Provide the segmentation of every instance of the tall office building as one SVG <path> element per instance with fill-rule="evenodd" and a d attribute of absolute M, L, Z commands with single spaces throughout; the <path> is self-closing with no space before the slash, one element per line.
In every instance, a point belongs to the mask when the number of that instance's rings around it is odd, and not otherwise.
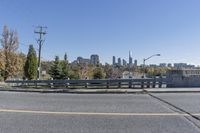
<path fill-rule="evenodd" d="M 117 57 L 113 56 L 113 60 L 112 65 L 114 66 L 116 63 L 116 58 Z"/>
<path fill-rule="evenodd" d="M 121 66 L 122 65 L 121 58 L 118 58 L 118 65 Z"/>
<path fill-rule="evenodd" d="M 134 60 L 134 65 L 136 68 L 137 64 L 137 60 Z"/>
<path fill-rule="evenodd" d="M 99 64 L 100 63 L 99 58 L 99 56 L 97 55 L 91 55 L 90 60 L 90 64 L 95 65 Z"/>
<path fill-rule="evenodd" d="M 124 59 L 122 60 L 123 66 L 126 66 L 127 65 L 127 61 Z"/>
<path fill-rule="evenodd" d="M 132 65 L 133 63 L 132 54 L 130 50 L 129 52 L 129 65 Z"/>

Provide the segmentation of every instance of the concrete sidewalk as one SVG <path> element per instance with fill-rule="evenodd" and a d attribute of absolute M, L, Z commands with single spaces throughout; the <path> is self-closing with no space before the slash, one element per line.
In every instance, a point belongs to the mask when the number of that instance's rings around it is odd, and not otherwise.
<path fill-rule="evenodd" d="M 200 92 L 200 88 L 158 88 L 140 89 L 51 89 L 49 88 L 45 89 L 27 88 L 6 88 L 0 87 L 0 91 L 6 91 L 23 92 L 30 92 L 47 93 L 92 93 L 90 94 L 95 93 L 148 93 L 146 92 L 155 93 L 196 93 Z"/>
<path fill-rule="evenodd" d="M 190 93 L 200 92 L 200 88 L 151 88 L 147 89 L 144 89 L 145 91 L 153 93 L 175 93 L 173 92 L 177 93 L 175 92 L 180 93 L 178 92 L 183 93 L 188 93 L 192 92 Z"/>

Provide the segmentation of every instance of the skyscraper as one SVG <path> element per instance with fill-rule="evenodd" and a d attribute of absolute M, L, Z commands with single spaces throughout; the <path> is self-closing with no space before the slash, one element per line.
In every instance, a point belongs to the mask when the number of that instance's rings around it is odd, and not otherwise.
<path fill-rule="evenodd" d="M 90 60 L 90 64 L 95 65 L 99 64 L 100 63 L 99 58 L 99 56 L 97 55 L 91 55 Z"/>
<path fill-rule="evenodd" d="M 121 61 L 123 62 L 123 66 L 126 66 L 127 65 L 127 61 L 124 59 Z"/>
<path fill-rule="evenodd" d="M 121 66 L 122 65 L 121 60 L 121 58 L 118 58 L 118 65 Z"/>
<path fill-rule="evenodd" d="M 134 60 L 134 65 L 136 68 L 137 64 L 137 60 Z"/>
<path fill-rule="evenodd" d="M 132 65 L 133 63 L 132 54 L 130 50 L 129 52 L 129 65 Z"/>
<path fill-rule="evenodd" d="M 113 60 L 112 65 L 114 66 L 116 63 L 116 58 L 117 57 L 113 56 Z"/>

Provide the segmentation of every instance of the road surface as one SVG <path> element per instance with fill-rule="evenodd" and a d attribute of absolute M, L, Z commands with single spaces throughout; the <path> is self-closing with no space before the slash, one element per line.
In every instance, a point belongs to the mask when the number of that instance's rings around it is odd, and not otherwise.
<path fill-rule="evenodd" d="M 185 93 L 153 94 L 66 94 L 34 93 L 12 92 L 0 92 L 0 132 L 3 133 L 134 133 L 200 133 L 200 93 Z"/>

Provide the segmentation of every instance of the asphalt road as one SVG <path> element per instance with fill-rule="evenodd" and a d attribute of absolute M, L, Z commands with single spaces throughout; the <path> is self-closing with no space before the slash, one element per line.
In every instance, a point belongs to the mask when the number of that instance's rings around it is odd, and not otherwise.
<path fill-rule="evenodd" d="M 89 94 L 56 94 L 28 93 L 6 92 L 0 92 L 0 133 L 134 133 L 200 133 L 200 110 L 200 93 L 192 94 L 194 93 L 162 94 Z"/>

